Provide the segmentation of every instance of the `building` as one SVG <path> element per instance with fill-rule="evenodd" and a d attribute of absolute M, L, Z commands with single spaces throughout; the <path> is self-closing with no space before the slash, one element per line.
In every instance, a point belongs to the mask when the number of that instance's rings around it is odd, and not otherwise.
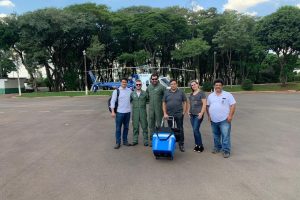
<path fill-rule="evenodd" d="M 300 69 L 298 68 L 296 68 L 292 71 L 295 72 L 298 74 L 300 74 Z"/>
<path fill-rule="evenodd" d="M 0 95 L 3 94 L 7 94 L 18 93 L 18 79 L 16 78 L 0 78 Z M 21 91 L 24 92 L 25 90 L 24 82 L 26 81 L 26 78 L 20 78 L 20 83 Z"/>

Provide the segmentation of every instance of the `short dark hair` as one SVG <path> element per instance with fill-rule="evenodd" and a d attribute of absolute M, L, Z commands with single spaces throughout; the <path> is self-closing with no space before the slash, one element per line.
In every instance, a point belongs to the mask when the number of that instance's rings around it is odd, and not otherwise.
<path fill-rule="evenodd" d="M 214 86 L 216 83 L 222 83 L 220 84 L 224 85 L 224 83 L 222 79 L 218 79 L 214 80 L 214 84 L 213 82 Z"/>
<path fill-rule="evenodd" d="M 139 79 L 137 79 L 136 82 L 143 82 Z"/>
<path fill-rule="evenodd" d="M 150 78 L 152 79 L 153 75 L 155 77 L 159 77 L 158 73 L 157 72 L 153 72 L 155 73 L 152 73 Z"/>
<path fill-rule="evenodd" d="M 121 83 L 124 79 L 128 84 L 128 79 L 124 77 L 121 79 Z"/>
<path fill-rule="evenodd" d="M 171 79 L 170 82 L 171 83 L 175 81 L 177 84 L 177 80 L 175 79 Z"/>

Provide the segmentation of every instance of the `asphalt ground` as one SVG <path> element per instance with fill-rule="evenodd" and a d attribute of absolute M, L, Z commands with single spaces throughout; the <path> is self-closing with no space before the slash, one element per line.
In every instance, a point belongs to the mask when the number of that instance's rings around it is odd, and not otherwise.
<path fill-rule="evenodd" d="M 259 94 L 235 94 L 237 102 L 237 110 L 232 125 L 232 153 L 230 158 L 226 159 L 219 154 L 215 155 L 211 153 L 213 141 L 211 129 L 206 117 L 201 127 L 202 136 L 205 149 L 204 153 L 196 153 L 192 151 L 194 144 L 192 132 L 188 117 L 185 118 L 185 141 L 186 153 L 181 153 L 177 147 L 174 160 L 155 160 L 150 148 L 142 146 L 142 135 L 138 146 L 128 147 L 123 146 L 118 150 L 113 149 L 115 141 L 114 132 L 114 123 L 109 114 L 106 107 L 107 97 L 70 97 L 32 98 L 6 98 L 0 97 L 0 200 L 111 200 L 118 199 L 127 200 L 161 199 L 166 200 L 170 199 L 247 200 L 268 199 L 277 200 L 300 200 L 300 94 L 257 93 Z M 130 128 L 128 141 L 132 141 L 132 127 Z"/>

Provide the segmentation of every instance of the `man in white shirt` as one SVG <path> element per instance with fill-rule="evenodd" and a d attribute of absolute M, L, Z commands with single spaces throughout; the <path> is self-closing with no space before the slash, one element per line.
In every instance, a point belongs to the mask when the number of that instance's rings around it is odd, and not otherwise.
<path fill-rule="evenodd" d="M 132 90 L 128 88 L 127 87 L 128 81 L 126 78 L 122 78 L 121 82 L 121 86 L 118 88 L 119 92 L 118 103 L 117 111 L 116 113 L 114 109 L 117 98 L 117 90 L 114 90 L 113 94 L 112 95 L 110 106 L 112 111 L 111 115 L 114 119 L 115 117 L 116 131 L 115 135 L 116 137 L 116 142 L 115 149 L 119 149 L 121 145 L 121 129 L 123 124 L 123 135 L 122 139 L 123 141 L 123 145 L 127 146 L 131 146 L 130 142 L 129 144 L 127 138 L 128 134 L 130 118 L 131 110 L 130 97 Z"/>
<path fill-rule="evenodd" d="M 218 153 L 223 150 L 223 157 L 226 158 L 230 157 L 231 145 L 230 136 L 231 126 L 231 122 L 233 118 L 234 112 L 235 112 L 236 102 L 232 94 L 223 90 L 223 81 L 219 79 L 214 81 L 214 92 L 209 95 L 207 99 L 207 111 L 209 120 L 211 123 L 212 130 L 214 138 L 214 148 L 212 153 Z"/>

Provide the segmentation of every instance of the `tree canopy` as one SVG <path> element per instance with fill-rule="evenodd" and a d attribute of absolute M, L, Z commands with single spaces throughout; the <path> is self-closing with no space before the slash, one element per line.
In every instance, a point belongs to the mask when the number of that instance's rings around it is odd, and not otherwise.
<path fill-rule="evenodd" d="M 119 76 L 129 75 L 135 72 L 136 66 L 143 65 L 148 65 L 165 75 L 169 74 L 174 78 L 180 78 L 180 85 L 185 85 L 189 79 L 183 76 L 183 70 L 195 70 L 190 78 L 197 78 L 201 83 L 213 81 L 215 68 L 216 77 L 224 79 L 227 84 L 239 84 L 245 79 L 250 79 L 256 83 L 280 81 L 284 83 L 288 81 L 294 67 L 299 60 L 300 44 L 300 8 L 289 6 L 280 8 L 276 12 L 264 17 L 255 17 L 229 10 L 220 13 L 214 8 L 195 12 L 188 9 L 177 7 L 171 7 L 162 9 L 143 6 L 136 6 L 114 11 L 109 10 L 107 6 L 93 3 L 71 5 L 63 9 L 53 8 L 46 8 L 18 15 L 13 14 L 0 20 L 0 62 L 1 76 L 6 76 L 10 71 L 15 70 L 15 63 L 20 62 L 24 65 L 30 75 L 31 79 L 35 79 L 36 70 L 42 67 L 46 68 L 47 84 L 51 90 L 82 90 L 84 85 L 84 72 L 83 51 L 87 52 L 87 70 L 95 70 L 100 77 L 102 81 L 110 81 L 114 79 L 112 68 L 125 67 L 130 70 L 123 71 Z M 174 68 L 178 70 L 168 70 Z"/>

